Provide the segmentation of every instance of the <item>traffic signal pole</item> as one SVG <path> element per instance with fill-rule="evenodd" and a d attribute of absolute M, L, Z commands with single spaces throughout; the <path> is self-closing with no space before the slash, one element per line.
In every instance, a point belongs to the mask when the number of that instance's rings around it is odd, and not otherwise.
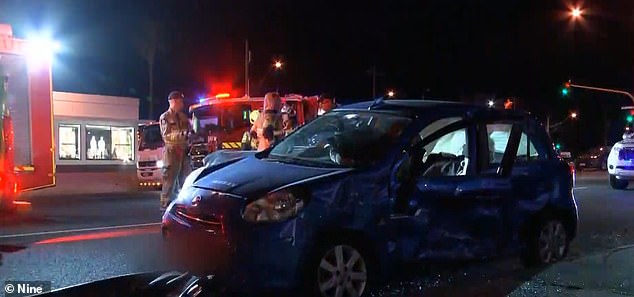
<path fill-rule="evenodd" d="M 570 87 L 585 89 L 602 92 L 614 93 L 624 95 L 626 96 L 631 100 L 634 106 L 634 95 L 628 92 L 620 90 L 596 87 L 589 86 L 570 83 Z"/>

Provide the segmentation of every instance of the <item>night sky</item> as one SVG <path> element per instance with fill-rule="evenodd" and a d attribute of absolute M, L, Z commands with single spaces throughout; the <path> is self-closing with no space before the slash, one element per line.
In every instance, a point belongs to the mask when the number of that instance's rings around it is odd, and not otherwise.
<path fill-rule="evenodd" d="M 542 117 L 550 114 L 554 121 L 563 119 L 570 110 L 578 111 L 580 118 L 576 123 L 565 125 L 555 137 L 577 150 L 613 141 L 619 137 L 625 122 L 620 106 L 631 104 L 626 98 L 575 90 L 568 99 L 560 96 L 560 87 L 565 80 L 627 90 L 634 90 L 634 0 L 623 0 L 572 2 L 555 0 L 455 1 L 288 1 L 137 0 L 131 1 L 77 0 L 0 0 L 0 23 L 11 23 L 17 37 L 26 37 L 32 31 L 47 29 L 64 47 L 53 67 L 54 90 L 139 97 L 145 99 L 148 95 L 148 67 L 142 51 L 148 47 L 156 49 L 154 76 L 155 118 L 166 106 L 165 97 L 171 89 L 183 90 L 191 103 L 201 96 L 223 92 L 239 96 L 244 95 L 244 40 L 248 39 L 252 53 L 251 72 L 251 94 L 256 95 L 278 88 L 284 93 L 316 94 L 327 92 L 335 94 L 338 99 L 369 99 L 372 95 L 372 81 L 367 72 L 374 64 L 381 76 L 377 77 L 377 96 L 393 88 L 399 97 L 452 99 L 485 104 L 487 99 L 513 97 L 520 107 Z M 585 9 L 583 21 L 572 23 L 567 15 L 569 7 L 579 5 Z M 285 62 L 282 72 L 272 71 L 272 65 L 277 58 Z M 142 99 L 142 118 L 147 116 L 148 102 Z"/>

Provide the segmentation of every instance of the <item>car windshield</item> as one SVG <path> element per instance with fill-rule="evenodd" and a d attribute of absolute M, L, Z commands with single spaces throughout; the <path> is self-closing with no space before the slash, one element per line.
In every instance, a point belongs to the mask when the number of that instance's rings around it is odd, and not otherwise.
<path fill-rule="evenodd" d="M 222 104 L 217 104 L 201 107 L 193 111 L 193 116 L 198 120 L 198 124 L 203 134 L 207 134 L 208 131 L 213 131 L 219 129 L 239 129 L 248 127 L 250 124 L 250 119 L 249 117 L 251 109 L 251 104 L 238 104 L 220 103 Z"/>
<path fill-rule="evenodd" d="M 269 154 L 269 158 L 275 160 L 324 167 L 353 167 L 369 165 L 382 159 L 406 126 L 410 123 L 410 119 L 397 115 L 363 111 L 335 111 L 320 117 L 300 129 L 275 146 Z"/>
<path fill-rule="evenodd" d="M 160 132 L 160 128 L 158 124 L 152 124 L 154 125 L 149 125 L 141 129 L 141 135 L 139 143 L 139 150 L 150 149 L 160 147 L 164 145 L 162 137 Z"/>

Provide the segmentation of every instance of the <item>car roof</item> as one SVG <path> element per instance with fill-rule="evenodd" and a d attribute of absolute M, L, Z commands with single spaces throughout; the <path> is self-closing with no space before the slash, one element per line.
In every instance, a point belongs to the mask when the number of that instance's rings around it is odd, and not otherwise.
<path fill-rule="evenodd" d="M 524 117 L 529 115 L 528 113 L 514 110 L 509 110 L 493 109 L 483 106 L 459 102 L 449 101 L 410 99 L 386 100 L 378 99 L 373 101 L 366 101 L 350 104 L 336 108 L 335 110 L 363 110 L 382 111 L 398 113 L 405 115 L 417 115 L 435 113 L 459 114 L 468 113 L 487 115 L 504 115 L 509 116 Z"/>

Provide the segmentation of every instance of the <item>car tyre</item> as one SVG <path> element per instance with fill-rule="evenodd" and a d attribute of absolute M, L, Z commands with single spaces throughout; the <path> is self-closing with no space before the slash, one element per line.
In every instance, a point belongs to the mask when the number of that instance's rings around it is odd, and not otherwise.
<path fill-rule="evenodd" d="M 565 258 L 569 249 L 570 239 L 570 235 L 563 221 L 552 216 L 545 216 L 538 220 L 536 224 L 531 227 L 526 242 L 526 246 L 522 253 L 521 258 L 522 263 L 527 267 L 531 267 L 548 265 L 559 261 Z"/>
<path fill-rule="evenodd" d="M 370 254 L 364 249 L 358 247 L 361 245 L 346 241 L 339 241 L 336 243 L 328 244 L 316 249 L 312 256 L 311 264 L 306 271 L 305 276 L 305 289 L 310 290 L 313 296 L 327 297 L 344 296 L 368 296 L 369 285 L 374 278 L 373 270 L 375 266 L 371 259 Z"/>
<path fill-rule="evenodd" d="M 609 179 L 611 187 L 614 189 L 622 190 L 627 188 L 627 187 L 629 183 L 627 180 L 621 180 L 617 179 L 615 175 L 610 175 Z"/>

